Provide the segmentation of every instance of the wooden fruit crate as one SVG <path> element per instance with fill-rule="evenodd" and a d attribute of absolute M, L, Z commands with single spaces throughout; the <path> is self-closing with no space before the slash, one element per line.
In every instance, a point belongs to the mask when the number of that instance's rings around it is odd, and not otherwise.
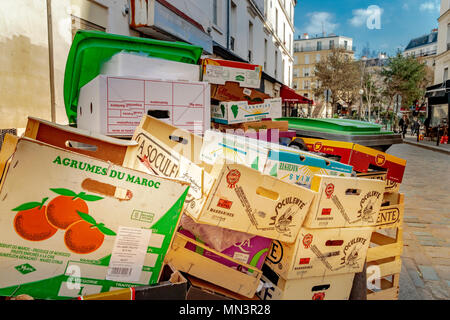
<path fill-rule="evenodd" d="M 401 257 L 403 249 L 403 230 L 401 226 L 400 227 L 380 230 L 373 232 L 371 239 L 371 247 L 369 247 L 367 255 L 367 278 L 368 282 L 378 280 L 380 287 L 375 290 L 375 289 L 368 288 L 367 297 L 368 300 L 397 300 L 399 291 L 399 278 L 402 264 Z M 373 266 L 378 266 L 377 274 L 373 273 Z M 389 234 L 394 234 L 394 236 L 390 236 Z"/>
<path fill-rule="evenodd" d="M 178 270 L 189 274 L 246 297 L 250 298 L 254 297 L 260 281 L 262 271 L 250 265 L 241 262 L 213 249 L 178 232 L 174 235 L 174 239 L 171 248 L 165 257 L 165 262 L 173 265 Z M 224 265 L 200 254 L 185 247 L 188 242 L 201 248 L 212 252 L 247 269 L 247 272 L 242 272 Z"/>
<path fill-rule="evenodd" d="M 391 229 L 401 227 L 403 222 L 404 210 L 404 194 L 400 193 L 385 193 L 383 199 L 381 207 L 378 216 L 376 224 L 375 229 Z"/>

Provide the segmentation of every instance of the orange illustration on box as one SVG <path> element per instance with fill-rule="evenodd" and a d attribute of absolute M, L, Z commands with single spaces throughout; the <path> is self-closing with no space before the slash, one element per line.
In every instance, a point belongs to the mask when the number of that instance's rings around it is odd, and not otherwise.
<path fill-rule="evenodd" d="M 102 245 L 105 235 L 116 236 L 115 232 L 105 227 L 103 223 L 99 223 L 89 214 L 89 210 L 86 201 L 97 201 L 103 199 L 99 196 L 86 194 L 85 192 L 76 193 L 68 189 L 58 188 L 50 190 L 59 195 L 50 201 L 46 207 L 44 204 L 50 198 L 45 198 L 40 202 L 27 202 L 11 210 L 17 212 L 14 221 L 14 228 L 17 234 L 26 240 L 33 241 L 42 241 L 51 238 L 59 229 L 66 230 L 64 236 L 64 241 L 67 248 L 71 251 L 78 254 L 87 254 L 95 251 Z"/>

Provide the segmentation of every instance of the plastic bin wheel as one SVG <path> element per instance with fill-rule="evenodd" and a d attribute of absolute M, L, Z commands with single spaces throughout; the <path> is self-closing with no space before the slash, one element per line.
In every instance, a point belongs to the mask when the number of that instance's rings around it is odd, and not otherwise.
<path fill-rule="evenodd" d="M 296 138 L 289 144 L 289 148 L 290 147 L 304 151 L 309 151 L 306 145 L 302 139 L 300 138 Z"/>

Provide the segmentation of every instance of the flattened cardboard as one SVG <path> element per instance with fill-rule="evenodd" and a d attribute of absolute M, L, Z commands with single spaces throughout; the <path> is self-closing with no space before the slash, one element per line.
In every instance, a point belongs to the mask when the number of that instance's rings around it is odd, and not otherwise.
<path fill-rule="evenodd" d="M 312 184 L 311 189 L 318 192 L 318 196 L 316 197 L 304 222 L 304 227 L 311 228 L 333 228 L 356 227 L 372 227 L 376 226 L 378 219 L 378 215 L 382 204 L 385 184 L 379 180 L 350 177 L 337 177 L 321 175 L 315 175 L 312 180 Z"/>
<path fill-rule="evenodd" d="M 79 153 L 105 161 L 111 162 L 115 164 L 130 167 L 131 165 L 130 161 L 133 160 L 134 154 L 137 150 L 137 142 L 110 137 L 86 130 L 75 128 L 65 125 L 56 124 L 45 120 L 32 117 L 28 117 L 27 125 L 24 136 L 33 139 L 61 148 L 74 152 Z"/>
<path fill-rule="evenodd" d="M 263 268 L 264 272 L 261 278 L 263 285 L 262 289 L 256 295 L 262 300 L 348 300 L 350 295 L 355 274 L 354 273 L 346 274 L 334 275 L 323 277 L 311 277 L 302 279 L 286 280 L 280 277 L 265 265 Z"/>
<path fill-rule="evenodd" d="M 274 240 L 271 248 L 265 262 L 273 271 L 283 278 L 288 280 L 295 279 L 302 279 L 312 277 L 322 277 L 339 274 L 362 272 L 365 261 L 372 233 L 374 228 L 366 227 L 356 228 L 318 229 L 312 229 L 302 228 L 299 233 L 296 241 L 293 245 Z"/>
<path fill-rule="evenodd" d="M 210 127 L 210 91 L 209 84 L 204 82 L 194 82 L 170 80 L 155 80 L 150 78 L 134 77 L 124 77 L 99 75 L 80 89 L 79 101 L 77 108 L 77 124 L 79 128 L 92 131 L 111 136 L 130 138 L 140 123 L 142 116 L 150 113 L 177 127 L 181 127 L 191 132 L 200 134 Z"/>
<path fill-rule="evenodd" d="M 67 299 L 79 296 L 105 292 L 115 289 L 158 283 L 164 257 L 171 243 L 177 226 L 189 186 L 184 182 L 150 175 L 62 149 L 27 138 L 21 138 L 18 142 L 9 167 L 2 181 L 0 214 L 0 295 L 20 294 L 25 293 L 39 299 Z M 88 254 L 77 253 L 66 247 L 65 230 L 57 229 L 51 238 L 40 241 L 30 241 L 23 237 L 23 232 L 16 231 L 14 219 L 20 212 L 12 210 L 24 203 L 39 201 L 45 197 L 50 201 L 59 195 L 54 190 L 60 188 L 68 189 L 84 199 L 89 209 L 86 217 L 80 216 L 80 220 L 69 226 L 76 225 L 84 220 L 91 225 L 103 223 L 109 230 L 100 246 Z M 104 280 L 108 271 L 112 251 L 118 230 L 122 226 L 140 229 L 152 229 L 144 261 L 139 280 L 134 282 Z M 72 273 L 79 269 L 80 287 L 67 285 L 73 281 Z M 22 208 L 23 215 L 30 212 Z M 43 202 L 46 206 L 51 202 Z"/>
<path fill-rule="evenodd" d="M 266 118 L 270 118 L 273 119 L 282 117 L 281 105 L 282 99 L 280 98 L 273 98 L 269 99 L 266 99 L 261 103 L 250 105 L 247 101 L 243 101 L 221 102 L 217 105 L 211 106 L 211 115 L 212 121 L 224 124 L 234 124 L 239 123 L 259 121 Z"/>
<path fill-rule="evenodd" d="M 210 59 L 208 58 L 202 60 L 202 80 L 214 84 L 219 84 L 224 85 L 227 81 L 239 83 L 240 86 L 250 88 L 259 88 L 262 74 L 262 66 L 227 60 Z"/>

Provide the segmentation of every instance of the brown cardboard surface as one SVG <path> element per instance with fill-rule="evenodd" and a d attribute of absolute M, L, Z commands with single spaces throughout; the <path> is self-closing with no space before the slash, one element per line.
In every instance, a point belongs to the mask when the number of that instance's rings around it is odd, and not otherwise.
<path fill-rule="evenodd" d="M 29 138 L 38 140 L 54 146 L 103 160 L 112 162 L 112 163 L 129 167 L 130 163 L 128 161 L 132 154 L 137 151 L 137 143 L 134 141 L 119 139 L 89 132 L 89 131 L 57 124 L 41 119 L 29 117 L 26 130 L 24 136 Z M 75 147 L 79 143 L 89 146 L 90 147 Z"/>
<path fill-rule="evenodd" d="M 339 274 L 362 272 L 363 268 L 369 246 L 372 233 L 375 228 L 367 227 L 353 228 L 317 229 L 301 228 L 296 241 L 294 244 L 289 244 L 278 241 L 273 241 L 265 262 L 271 269 L 281 277 L 288 280 L 295 279 L 302 279 L 312 277 L 320 277 Z"/>
<path fill-rule="evenodd" d="M 262 103 L 265 99 L 272 98 L 267 94 L 263 93 L 256 89 L 251 88 L 247 88 L 241 87 L 237 82 L 227 82 L 223 85 L 211 84 L 211 98 L 220 101 L 248 101 L 249 104 Z"/>
<path fill-rule="evenodd" d="M 350 177 L 340 177 L 320 175 L 314 175 L 312 180 L 311 189 L 317 191 L 319 195 L 315 198 L 303 225 L 308 228 L 330 228 L 375 226 L 377 224 L 378 214 L 382 203 L 385 183 L 375 179 L 369 179 Z"/>

